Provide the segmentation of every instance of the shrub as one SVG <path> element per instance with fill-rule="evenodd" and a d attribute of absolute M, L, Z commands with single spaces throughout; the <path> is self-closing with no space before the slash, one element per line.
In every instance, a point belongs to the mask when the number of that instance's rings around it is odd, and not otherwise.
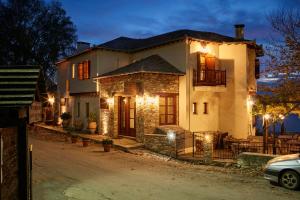
<path fill-rule="evenodd" d="M 113 140 L 109 138 L 105 138 L 107 139 L 103 139 L 102 142 L 103 145 L 112 145 L 113 144 Z"/>
<path fill-rule="evenodd" d="M 97 116 L 95 112 L 91 112 L 89 115 L 89 117 L 88 121 L 91 122 L 96 122 L 97 120 Z"/>
<path fill-rule="evenodd" d="M 61 113 L 63 114 L 60 116 L 62 120 L 66 120 L 71 119 L 71 114 L 67 112 L 63 112 L 65 113 Z"/>

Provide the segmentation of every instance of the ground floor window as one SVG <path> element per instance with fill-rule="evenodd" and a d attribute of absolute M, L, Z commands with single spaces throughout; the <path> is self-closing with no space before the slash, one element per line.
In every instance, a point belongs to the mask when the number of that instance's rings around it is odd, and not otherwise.
<path fill-rule="evenodd" d="M 77 117 L 80 117 L 80 103 L 78 101 L 77 106 Z"/>
<path fill-rule="evenodd" d="M 175 125 L 177 116 L 176 115 L 176 95 L 160 95 L 159 102 L 159 121 L 160 125 Z"/>
<path fill-rule="evenodd" d="M 86 103 L 86 116 L 88 119 L 90 111 L 89 110 L 89 103 Z"/>

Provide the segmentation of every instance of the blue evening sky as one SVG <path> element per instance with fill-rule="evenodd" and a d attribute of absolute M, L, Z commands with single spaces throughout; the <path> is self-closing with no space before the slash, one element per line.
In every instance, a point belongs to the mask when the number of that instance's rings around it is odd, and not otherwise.
<path fill-rule="evenodd" d="M 271 31 L 266 17 L 272 10 L 284 7 L 291 8 L 296 7 L 300 7 L 300 0 L 84 0 L 61 0 L 63 6 L 77 27 L 79 40 L 98 44 L 115 38 L 121 36 L 140 38 L 151 36 L 179 29 L 190 29 L 215 32 L 231 36 L 234 34 L 233 25 L 237 23 L 243 23 L 246 25 L 245 30 L 245 37 L 248 39 L 255 39 L 261 43 L 266 42 Z"/>

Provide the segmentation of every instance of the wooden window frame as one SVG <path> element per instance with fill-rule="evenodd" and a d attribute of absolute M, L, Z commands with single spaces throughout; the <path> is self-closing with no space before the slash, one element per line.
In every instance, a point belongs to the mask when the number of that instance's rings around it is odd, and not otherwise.
<path fill-rule="evenodd" d="M 204 102 L 203 105 L 204 105 L 204 109 L 203 114 L 208 114 L 208 102 Z"/>
<path fill-rule="evenodd" d="M 159 125 L 176 125 L 177 123 L 177 99 L 175 94 L 161 94 L 160 93 L 159 98 L 165 98 L 165 105 L 163 105 L 159 104 L 159 110 L 161 106 L 164 106 L 165 108 L 165 114 L 160 114 L 160 110 L 159 113 Z M 173 98 L 173 114 L 168 114 L 168 106 L 169 108 L 168 102 L 168 98 Z M 173 121 L 172 123 L 168 123 L 168 116 L 171 115 L 173 116 Z M 165 123 L 162 123 L 161 120 L 161 115 L 165 115 Z"/>
<path fill-rule="evenodd" d="M 86 80 L 90 79 L 90 74 L 91 64 L 90 60 L 85 60 L 87 61 L 84 61 L 80 63 L 78 63 L 77 72 L 78 76 L 78 80 Z"/>

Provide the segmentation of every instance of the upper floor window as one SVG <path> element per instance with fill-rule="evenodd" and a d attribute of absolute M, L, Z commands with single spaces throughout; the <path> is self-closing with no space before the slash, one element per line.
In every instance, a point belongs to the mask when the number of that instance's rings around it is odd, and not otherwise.
<path fill-rule="evenodd" d="M 80 63 L 78 63 L 78 80 L 82 80 L 89 79 L 90 77 L 90 61 L 88 60 L 86 61 L 84 61 Z"/>
<path fill-rule="evenodd" d="M 75 64 L 72 64 L 72 79 L 75 79 Z"/>

